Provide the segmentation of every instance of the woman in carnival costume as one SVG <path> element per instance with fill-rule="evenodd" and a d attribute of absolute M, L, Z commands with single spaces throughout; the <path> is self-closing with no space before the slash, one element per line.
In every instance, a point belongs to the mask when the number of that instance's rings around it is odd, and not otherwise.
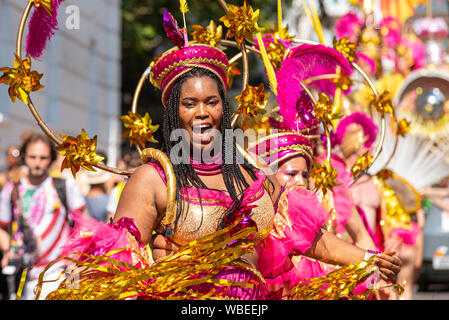
<path fill-rule="evenodd" d="M 278 232 L 298 235 L 283 243 L 284 262 L 288 264 L 287 257 L 297 251 L 312 257 L 343 265 L 359 263 L 356 267 L 357 280 L 362 281 L 372 272 L 366 267 L 376 265 L 384 279 L 393 280 L 400 269 L 400 261 L 395 255 L 381 254 L 365 262 L 366 251 L 351 245 L 320 228 L 320 223 L 302 224 L 309 219 L 304 215 L 296 214 L 302 193 L 301 189 L 283 191 L 274 176 L 267 176 L 248 162 L 244 151 L 239 151 L 234 138 L 226 139 L 228 133 L 232 130 L 230 112 L 226 99 L 228 59 L 220 49 L 204 45 L 189 44 L 170 14 L 164 11 L 164 26 L 170 38 L 177 45 L 155 59 L 151 65 L 150 82 L 162 90 L 162 102 L 165 108 L 163 128 L 165 141 L 163 157 L 159 151 L 145 149 L 142 153 L 144 164 L 133 173 L 122 193 L 113 223 L 105 224 L 81 215 L 74 215 L 75 226 L 71 241 L 66 247 L 67 256 L 57 259 L 71 261 L 77 267 L 58 289 L 48 295 L 46 299 L 122 299 L 134 297 L 142 299 L 202 299 L 211 298 L 264 299 L 276 297 L 270 293 L 257 267 L 259 264 L 255 246 L 259 248 L 271 240 L 267 235 L 275 229 L 280 210 L 296 222 L 289 226 L 282 225 Z M 36 293 L 39 298 L 44 270 Z M 355 285 L 353 278 L 347 280 L 341 275 L 343 280 Z M 158 161 L 148 161 L 152 157 Z M 152 252 L 148 249 L 151 242 Z"/>
<path fill-rule="evenodd" d="M 405 282 L 404 299 L 409 299 L 411 292 L 410 283 L 414 283 L 414 274 L 409 269 L 414 269 L 415 260 L 407 258 L 409 249 L 414 247 L 421 236 L 421 232 L 417 223 L 411 219 L 410 212 L 405 206 L 402 198 L 397 192 L 398 182 L 405 181 L 389 170 L 382 170 L 375 175 L 364 174 L 351 188 L 357 208 L 378 250 L 396 250 L 407 262 L 408 268 L 397 278 L 401 283 Z M 337 129 L 337 142 L 340 153 L 348 168 L 352 166 L 359 155 L 369 149 L 373 144 L 377 130 L 377 126 L 371 118 L 362 112 L 356 112 L 342 119 Z"/>
<path fill-rule="evenodd" d="M 223 153 L 213 154 L 210 162 L 188 158 L 186 163 L 172 164 L 177 180 L 177 208 L 176 217 L 172 225 L 165 226 L 161 223 L 167 206 L 165 179 L 161 165 L 151 162 L 140 167 L 135 171 L 124 189 L 114 218 L 115 224 L 110 227 L 122 225 L 124 219 L 133 221 L 130 228 L 141 246 L 151 242 L 155 264 L 195 240 L 211 235 L 234 222 L 240 217 L 244 218 L 239 225 L 256 226 L 257 231 L 253 236 L 258 250 L 267 250 L 266 234 L 275 229 L 278 214 L 274 211 L 282 190 L 274 176 L 267 176 L 246 163 L 237 164 L 236 159 L 237 152 L 235 142 L 228 143 L 213 136 L 210 129 L 214 129 L 221 133 L 230 128 L 230 113 L 225 99 L 227 58 L 219 49 L 201 45 L 191 45 L 183 48 L 174 48 L 156 59 L 152 71 L 152 77 L 160 86 L 165 107 L 164 132 L 168 142 L 172 131 L 181 128 L 188 132 L 188 141 L 193 148 L 189 151 L 203 155 L 219 149 L 216 144 L 222 145 Z M 295 250 L 315 258 L 333 262 L 343 265 L 355 263 L 364 259 L 366 251 L 355 247 L 320 229 L 322 222 L 317 223 L 308 217 L 289 213 L 300 209 L 293 204 L 299 205 L 304 196 L 301 188 L 282 193 L 288 200 L 288 205 L 279 203 L 278 210 L 284 210 L 295 222 L 292 229 L 281 231 L 298 235 L 285 242 L 282 259 L 287 264 L 287 257 Z M 254 249 L 247 249 L 245 254 L 240 257 L 238 267 L 225 267 L 212 277 L 214 281 L 196 285 L 188 289 L 205 294 L 214 289 L 218 296 L 241 299 L 264 299 L 271 296 L 258 270 L 261 264 L 269 263 L 270 258 L 260 262 Z M 383 269 L 387 278 L 393 276 L 399 262 L 396 257 L 379 255 L 379 265 L 393 270 Z M 70 251 L 84 251 L 89 247 L 81 236 L 69 247 Z M 212 283 L 220 280 L 235 283 L 251 282 L 255 286 L 251 289 L 237 285 L 229 286 L 220 286 Z M 175 141 L 163 151 L 170 155 L 179 142 Z M 91 253 L 102 249 L 95 240 L 95 248 Z M 230 165 L 225 160 L 229 155 L 233 156 Z M 84 243 L 82 247 L 76 246 L 80 242 Z M 84 222 L 78 221 L 81 229 Z M 158 234 L 152 237 L 153 230 Z M 197 278 L 202 279 L 200 271 Z"/>
<path fill-rule="evenodd" d="M 296 114 L 286 118 L 295 120 L 291 121 L 274 120 L 280 116 L 269 117 L 270 128 L 273 132 L 258 140 L 250 151 L 256 154 L 265 149 L 271 150 L 262 155 L 262 160 L 271 167 L 280 183 L 287 188 L 298 187 L 308 190 L 313 190 L 313 179 L 308 175 L 314 161 L 323 161 L 314 157 L 314 141 L 318 135 L 319 122 L 311 111 L 313 107 L 309 97 L 305 93 L 298 84 L 282 82 L 282 77 L 287 76 L 304 80 L 321 68 L 323 74 L 334 73 L 335 65 L 325 67 L 329 60 L 339 61 L 341 67 L 344 63 L 344 57 L 334 50 L 320 46 L 301 45 L 292 49 L 277 74 L 278 84 L 277 91 L 281 101 L 279 112 L 285 114 L 295 108 Z M 302 198 L 299 212 L 308 216 L 311 221 L 332 232 L 340 235 L 347 229 L 351 236 L 353 242 L 362 248 L 371 249 L 373 253 L 376 248 L 356 210 L 349 188 L 349 184 L 352 180 L 340 158 L 332 155 L 332 165 L 338 167 L 337 185 L 325 198 L 321 192 L 319 197 L 313 193 L 303 190 L 304 198 Z M 267 264 L 261 263 L 260 268 L 265 276 L 268 284 L 273 288 L 283 288 L 285 294 L 301 280 L 326 275 L 337 267 L 302 255 L 298 255 L 291 258 L 294 267 L 281 269 L 269 268 Z M 282 238 L 276 233 L 273 243 L 273 253 L 271 259 L 275 261 L 282 245 Z M 297 100 L 295 107 L 291 109 L 291 102 L 286 105 L 282 95 L 289 92 L 289 99 L 293 95 Z M 302 64 L 300 73 L 295 71 L 291 64 Z M 268 252 L 262 252 L 261 257 L 265 256 Z M 288 219 L 284 223 L 294 223 Z M 326 208 L 321 205 L 320 200 Z M 326 87 L 321 84 L 321 88 Z"/>
<path fill-rule="evenodd" d="M 361 210 L 368 228 L 379 247 L 390 248 L 395 248 L 402 257 L 404 264 L 398 281 L 405 282 L 403 299 L 411 299 L 413 284 L 416 280 L 416 270 L 420 269 L 422 246 L 422 233 L 419 226 L 423 226 L 420 197 L 410 183 L 391 170 L 380 170 L 374 177 L 363 176 L 354 187 L 358 204 L 362 203 L 366 210 Z M 373 66 L 380 64 L 380 60 L 387 62 L 380 68 L 372 68 L 381 71 L 377 75 L 376 87 L 382 91 L 388 91 L 393 98 L 401 86 L 405 77 L 415 70 L 421 69 L 426 66 L 426 54 L 424 45 L 420 38 L 410 31 L 402 32 L 404 26 L 396 17 L 386 16 L 379 23 L 379 32 L 370 31 L 379 42 L 371 41 L 372 48 L 377 47 L 377 56 L 372 56 Z M 363 86 L 352 97 L 355 104 L 361 111 L 354 110 L 342 124 L 338 130 L 339 134 L 340 153 L 350 164 L 354 163 L 357 157 L 353 152 L 355 143 L 362 145 L 366 139 L 365 149 L 361 154 L 370 148 L 375 139 L 376 126 L 371 118 L 366 115 L 367 111 L 365 107 L 371 102 L 367 94 L 370 88 Z M 346 36 L 353 37 L 354 42 L 362 38 L 362 34 L 371 28 L 363 25 L 355 13 L 349 13 L 340 19 L 335 30 L 338 38 Z M 392 131 L 399 131 L 400 126 L 397 122 Z M 373 209 L 378 208 L 375 215 Z M 354 28 L 343 27 L 350 25 Z M 393 158 L 394 152 L 389 159 Z"/>

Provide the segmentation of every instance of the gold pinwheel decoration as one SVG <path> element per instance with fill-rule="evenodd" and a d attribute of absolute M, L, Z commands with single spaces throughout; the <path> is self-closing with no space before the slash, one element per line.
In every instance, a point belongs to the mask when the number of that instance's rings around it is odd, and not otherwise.
<path fill-rule="evenodd" d="M 266 49 L 268 57 L 270 61 L 274 68 L 278 70 L 281 68 L 284 58 L 286 51 L 284 44 L 276 38 L 271 41 L 265 41 Z"/>
<path fill-rule="evenodd" d="M 222 37 L 222 25 L 217 26 L 213 20 L 210 20 L 210 24 L 206 27 L 199 25 L 192 25 L 194 30 L 191 34 L 193 38 L 196 42 L 209 45 L 217 48 L 219 42 Z"/>
<path fill-rule="evenodd" d="M 65 157 L 61 166 L 61 171 L 66 168 L 70 168 L 73 176 L 75 177 L 80 168 L 82 167 L 90 171 L 97 171 L 92 167 L 100 162 L 105 158 L 95 153 L 97 145 L 97 136 L 91 139 L 89 137 L 83 128 L 81 134 L 76 137 L 65 135 L 61 135 L 63 142 L 55 148 L 61 155 Z"/>
<path fill-rule="evenodd" d="M 247 116 L 253 118 L 258 115 L 262 115 L 266 113 L 266 111 L 264 108 L 268 100 L 270 93 L 265 93 L 264 85 L 262 82 L 258 87 L 247 85 L 241 94 L 236 97 L 237 102 L 239 105 L 238 109 L 236 110 L 236 114 L 241 114 L 244 120 Z"/>
<path fill-rule="evenodd" d="M 355 163 L 351 169 L 352 174 L 354 179 L 355 178 L 357 177 L 366 170 L 372 163 L 372 157 L 369 153 L 368 151 L 358 157 Z"/>
<path fill-rule="evenodd" d="M 29 2 L 34 3 L 35 7 L 38 7 L 42 6 L 47 12 L 51 17 L 53 15 L 52 12 L 51 4 L 52 0 L 29 0 Z"/>
<path fill-rule="evenodd" d="M 344 91 L 348 90 L 351 86 L 352 86 L 353 82 L 349 75 L 346 74 L 342 72 L 341 71 L 339 67 L 337 67 L 336 70 L 337 77 L 333 78 L 333 82 L 335 83 L 337 88 L 339 88 Z"/>
<path fill-rule="evenodd" d="M 399 135 L 403 137 L 410 131 L 411 127 L 410 125 L 411 123 L 405 119 L 402 119 L 397 122 L 397 131 Z"/>
<path fill-rule="evenodd" d="M 287 24 L 285 28 L 281 26 L 280 25 L 280 28 L 278 24 L 275 24 L 275 30 L 273 33 L 276 39 L 282 39 L 287 41 L 291 41 L 295 38 L 289 34 L 288 31 L 288 26 Z"/>
<path fill-rule="evenodd" d="M 139 114 L 129 111 L 128 115 L 121 116 L 120 118 L 124 125 L 125 129 L 122 135 L 130 140 L 130 145 L 137 144 L 145 148 L 146 142 L 153 142 L 155 143 L 159 142 L 153 137 L 154 132 L 159 128 L 159 125 L 152 125 L 152 119 L 147 112 L 143 117 Z"/>
<path fill-rule="evenodd" d="M 356 50 L 356 43 L 350 42 L 348 37 L 341 38 L 343 39 L 338 40 L 334 37 L 333 44 L 333 48 L 342 53 L 345 58 L 352 62 L 357 59 Z"/>
<path fill-rule="evenodd" d="M 336 182 L 337 174 L 337 169 L 332 167 L 326 160 L 324 164 L 317 162 L 315 162 L 310 173 L 315 185 L 315 190 L 321 190 L 324 196 L 328 191 L 332 191 L 334 187 L 340 184 Z"/>
<path fill-rule="evenodd" d="M 332 126 L 332 121 L 338 118 L 341 111 L 341 105 L 334 105 L 331 99 L 324 93 L 320 93 L 318 100 L 314 106 L 314 110 L 315 116 L 327 126 L 327 127 Z"/>
<path fill-rule="evenodd" d="M 9 90 L 8 93 L 13 103 L 17 98 L 26 104 L 30 103 L 28 99 L 30 93 L 36 91 L 40 90 L 45 87 L 40 84 L 40 80 L 44 74 L 40 74 L 36 71 L 31 71 L 31 59 L 29 55 L 23 60 L 15 54 L 16 59 L 14 61 L 14 68 L 5 67 L 0 69 L 3 74 L 0 78 L 0 83 L 3 83 L 9 86 Z"/>
<path fill-rule="evenodd" d="M 371 104 L 382 116 L 388 113 L 392 115 L 394 111 L 392 103 L 390 96 L 390 92 L 388 91 L 384 91 L 383 93 L 373 100 L 372 99 Z"/>
<path fill-rule="evenodd" d="M 258 31 L 257 23 L 259 16 L 259 9 L 253 12 L 253 8 L 249 5 L 245 1 L 243 6 L 239 7 L 234 5 L 228 4 L 228 11 L 226 15 L 220 18 L 220 20 L 228 29 L 226 36 L 226 38 L 231 38 L 235 37 L 237 43 L 241 44 L 245 40 L 243 39 L 252 40 L 253 38 L 253 34 Z"/>

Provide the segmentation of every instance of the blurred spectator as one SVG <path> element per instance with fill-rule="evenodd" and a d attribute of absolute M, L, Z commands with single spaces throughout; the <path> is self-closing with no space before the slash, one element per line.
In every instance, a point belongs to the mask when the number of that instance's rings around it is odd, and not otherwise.
<path fill-rule="evenodd" d="M 49 173 L 51 177 L 75 181 L 76 185 L 80 190 L 83 196 L 86 196 L 89 190 L 89 185 L 87 179 L 87 170 L 81 167 L 74 178 L 70 169 L 65 169 L 61 172 L 61 165 L 64 158 L 61 154 L 57 153 L 57 158 L 52 164 L 49 169 Z"/>
<path fill-rule="evenodd" d="M 49 262 L 55 260 L 62 254 L 62 250 L 67 241 L 71 231 L 69 217 L 70 213 L 76 210 L 85 212 L 85 200 L 79 189 L 72 180 L 55 179 L 49 175 L 49 166 L 56 158 L 56 152 L 53 148 L 54 144 L 47 136 L 39 134 L 32 134 L 27 138 L 21 149 L 22 160 L 28 169 L 26 175 L 16 183 L 8 182 L 0 194 L 0 234 L 1 248 L 10 248 L 4 252 L 5 256 L 2 260 L 2 267 L 12 270 L 9 274 L 19 280 L 24 268 L 33 267 L 28 271 L 22 298 L 27 299 L 34 299 L 33 290 L 36 285 L 39 276 Z M 57 263 L 45 275 L 44 279 L 57 279 L 64 269 L 63 263 Z M 41 297 L 45 298 L 49 291 L 53 291 L 58 285 L 57 281 L 44 284 Z M 17 287 L 10 290 L 14 293 L 17 292 Z"/>
<path fill-rule="evenodd" d="M 87 171 L 87 179 L 89 183 L 90 189 L 86 197 L 86 202 L 88 214 L 92 217 L 98 220 L 103 222 L 107 222 L 108 213 L 107 208 L 108 198 L 108 194 L 106 193 L 105 184 L 110 178 L 110 174 L 106 172 L 101 170 L 95 171 Z"/>
<path fill-rule="evenodd" d="M 6 158 L 7 166 L 6 171 L 0 174 L 0 191 L 5 186 L 8 181 L 18 182 L 24 174 L 24 170 L 21 165 L 20 154 L 20 146 L 12 145 L 7 148 L 5 156 Z"/>
<path fill-rule="evenodd" d="M 115 174 L 111 174 L 109 179 L 108 180 L 105 184 L 105 186 L 107 194 L 111 193 L 113 188 L 123 181 L 123 177 L 119 175 Z M 126 170 L 129 162 L 130 156 L 129 154 L 125 154 L 123 157 L 118 160 L 117 164 L 117 168 L 121 170 Z"/>

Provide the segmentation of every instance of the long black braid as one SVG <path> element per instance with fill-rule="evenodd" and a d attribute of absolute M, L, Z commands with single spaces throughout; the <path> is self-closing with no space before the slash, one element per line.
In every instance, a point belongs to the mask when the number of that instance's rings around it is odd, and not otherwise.
<path fill-rule="evenodd" d="M 233 202 L 232 206 L 228 208 L 223 214 L 221 223 L 218 228 L 223 227 L 227 217 L 241 206 L 244 192 L 249 186 L 239 167 L 237 160 L 238 156 L 235 137 L 233 137 L 232 143 L 224 143 L 228 140 L 223 137 L 225 132 L 232 132 L 230 108 L 228 106 L 223 86 L 214 73 L 201 68 L 195 68 L 182 76 L 175 82 L 169 96 L 164 114 L 163 125 L 164 142 L 163 149 L 170 157 L 172 149 L 181 141 L 170 141 L 171 133 L 175 130 L 180 128 L 179 111 L 179 106 L 181 87 L 187 78 L 207 76 L 213 79 L 217 83 L 223 107 L 223 115 L 221 123 L 222 141 L 222 174 L 226 188 Z M 197 189 L 200 195 L 199 188 L 207 188 L 194 170 L 190 162 L 176 161 L 173 165 L 174 172 L 176 179 L 176 195 L 177 209 L 175 222 L 174 226 L 176 230 L 181 214 L 185 209 L 184 206 L 186 202 L 181 198 L 187 195 L 181 191 L 185 188 L 193 187 Z M 239 158 L 243 168 L 245 169 L 253 180 L 256 180 L 255 168 L 251 165 L 243 158 Z M 232 153 L 232 164 L 225 161 Z"/>

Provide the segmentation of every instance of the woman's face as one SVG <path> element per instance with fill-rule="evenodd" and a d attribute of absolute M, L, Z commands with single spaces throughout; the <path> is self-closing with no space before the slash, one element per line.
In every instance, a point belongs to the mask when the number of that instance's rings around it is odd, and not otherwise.
<path fill-rule="evenodd" d="M 194 148 L 202 151 L 213 146 L 216 138 L 213 134 L 219 132 L 221 124 L 223 112 L 223 103 L 220 96 L 217 83 L 211 78 L 207 76 L 189 78 L 184 82 L 181 88 L 179 104 L 180 127 L 188 132 L 190 139 L 190 145 Z"/>
<path fill-rule="evenodd" d="M 279 167 L 277 172 L 276 177 L 281 184 L 289 187 L 294 185 L 298 185 L 310 190 L 313 188 L 313 180 L 310 178 L 306 160 L 302 157 L 295 157 L 286 161 Z"/>

